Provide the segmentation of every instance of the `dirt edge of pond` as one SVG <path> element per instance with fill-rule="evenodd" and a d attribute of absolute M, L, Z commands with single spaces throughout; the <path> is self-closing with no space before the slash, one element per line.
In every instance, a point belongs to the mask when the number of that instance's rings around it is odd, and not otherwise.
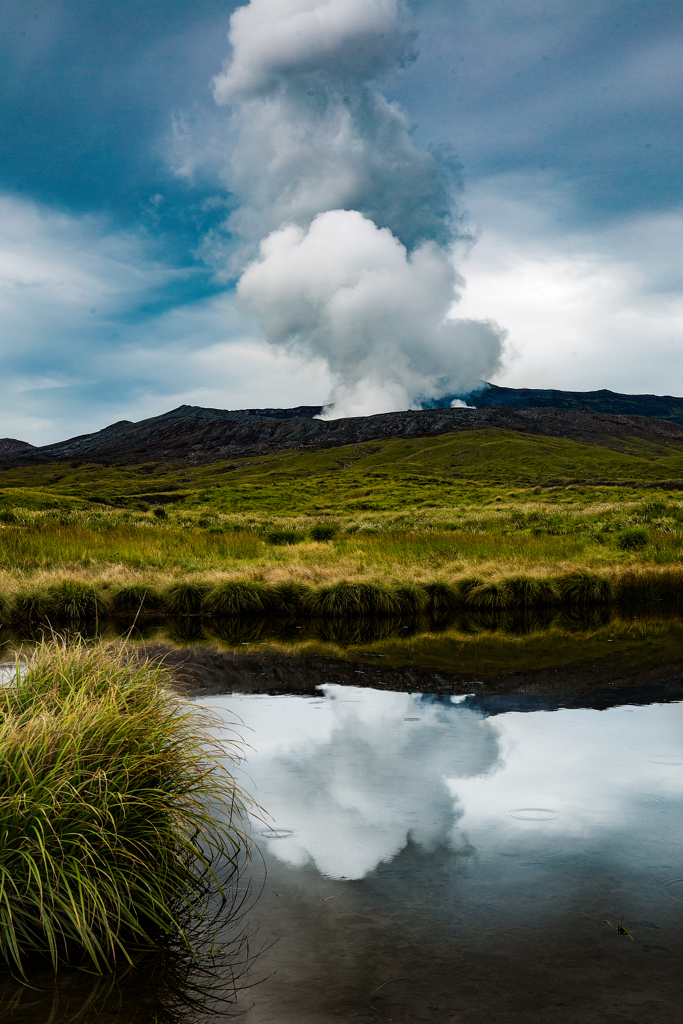
<path fill-rule="evenodd" d="M 607 657 L 568 666 L 515 673 L 484 679 L 441 670 L 437 671 L 410 666 L 400 668 L 314 656 L 302 657 L 265 653 L 238 653 L 210 647 L 189 647 L 177 649 L 158 644 L 145 646 L 146 657 L 163 658 L 183 692 L 192 697 L 203 697 L 234 692 L 242 693 L 307 695 L 315 693 L 316 687 L 326 683 L 391 691 L 448 695 L 476 694 L 485 696 L 508 695 L 525 695 L 590 694 L 596 691 L 631 689 L 634 699 L 674 700 L 683 698 L 683 660 L 646 667 L 639 666 L 630 672 Z"/>

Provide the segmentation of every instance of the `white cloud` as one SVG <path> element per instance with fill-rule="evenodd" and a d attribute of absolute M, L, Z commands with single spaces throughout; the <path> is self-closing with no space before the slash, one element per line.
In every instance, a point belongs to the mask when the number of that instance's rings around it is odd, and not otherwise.
<path fill-rule="evenodd" d="M 232 14 L 229 39 L 234 51 L 228 66 L 214 81 L 217 103 L 227 103 L 272 89 L 285 76 L 324 69 L 325 75 L 353 76 L 358 79 L 369 79 L 394 66 L 404 55 L 413 41 L 414 33 L 408 19 L 406 5 L 398 0 L 253 0 Z"/>
<path fill-rule="evenodd" d="M 413 54 L 414 31 L 407 6 L 398 0 L 252 0 L 231 17 L 232 56 L 214 83 L 217 104 L 234 103 L 231 124 L 235 147 L 225 177 L 239 204 L 224 226 L 241 239 L 226 272 L 238 274 L 251 259 L 237 289 L 248 311 L 261 321 L 268 343 L 324 360 L 337 383 L 331 395 L 330 417 L 409 408 L 419 397 L 432 397 L 467 387 L 498 369 L 504 334 L 487 319 L 444 322 L 457 284 L 450 247 L 459 230 L 454 211 L 452 169 L 447 162 L 414 147 L 408 117 L 380 93 L 376 77 L 405 63 Z M 260 258 L 253 261 L 260 240 Z"/>
<path fill-rule="evenodd" d="M 318 215 L 307 232 L 293 225 L 273 233 L 261 244 L 260 259 L 249 265 L 238 284 L 238 297 L 252 314 L 258 315 L 269 341 L 325 361 L 339 382 L 332 394 L 333 416 L 358 415 L 408 408 L 416 396 L 430 397 L 468 388 L 497 369 L 501 352 L 501 332 L 492 325 L 480 322 L 446 320 L 457 280 L 451 259 L 433 243 L 425 243 L 410 254 L 387 229 L 382 229 L 356 211 L 339 211 Z"/>
<path fill-rule="evenodd" d="M 322 403 L 332 382 L 323 364 L 275 350 L 254 335 L 252 326 L 235 312 L 232 292 L 150 315 L 136 312 L 156 292 L 170 292 L 174 282 L 182 282 L 197 271 L 179 271 L 153 259 L 148 241 L 129 233 L 112 233 L 103 219 L 70 216 L 7 196 L 0 196 L 0 312 L 3 322 L 0 362 L 3 379 L 3 401 L 0 410 L 0 436 L 13 436 L 40 445 L 103 427 L 110 422 L 159 414 L 182 403 L 220 407 L 279 406 Z"/>
<path fill-rule="evenodd" d="M 229 129 L 233 152 L 225 167 L 226 183 L 239 206 L 226 221 L 227 230 L 243 239 L 231 266 L 237 272 L 245 253 L 252 256 L 254 243 L 289 222 L 306 228 L 318 213 L 338 209 L 357 209 L 411 246 L 427 238 L 449 243 L 453 229 L 451 189 L 447 172 L 431 153 L 418 150 L 412 141 L 410 120 L 397 104 L 388 102 L 373 82 L 377 75 L 406 61 L 415 35 L 406 5 L 393 0 L 254 0 L 232 14 L 230 36 L 234 49 L 223 73 L 215 79 L 215 101 L 234 104 Z M 180 161 L 186 170 L 196 165 L 184 146 Z"/>
<path fill-rule="evenodd" d="M 475 844 L 484 833 L 490 841 L 492 823 L 499 829 L 496 843 L 514 842 L 521 832 L 541 828 L 549 834 L 602 835 L 606 829 L 647 836 L 650 830 L 642 819 L 642 800 L 654 818 L 658 808 L 652 797 L 671 800 L 681 797 L 676 778 L 680 770 L 680 745 L 681 707 L 667 704 L 636 708 L 618 707 L 605 711 L 567 710 L 552 714 L 512 713 L 496 718 L 504 769 L 489 778 L 453 778 L 448 785 L 461 804 L 464 812 L 460 823 Z M 540 822 L 510 814 L 511 810 L 538 808 L 554 811 L 559 817 Z"/>
<path fill-rule="evenodd" d="M 462 269 L 467 283 L 457 314 L 478 317 L 485 313 L 507 325 L 511 352 L 506 373 L 495 380 L 509 386 L 587 390 L 603 388 L 631 393 L 649 392 L 675 394 L 683 393 L 683 273 L 678 255 L 683 247 L 683 211 L 643 214 L 601 225 L 568 231 L 563 221 L 569 201 L 566 188 L 535 195 L 528 179 L 511 176 L 482 183 L 471 191 L 469 204 L 473 219 L 483 225 L 478 242 Z"/>
<path fill-rule="evenodd" d="M 679 799 L 681 709 L 670 704 L 645 707 L 508 714 L 487 718 L 455 701 L 446 703 L 418 695 L 326 684 L 320 687 L 320 698 L 242 695 L 206 698 L 205 703 L 227 716 L 237 714 L 249 730 L 245 785 L 268 815 L 277 839 L 259 821 L 253 824 L 269 854 L 295 868 L 312 863 L 324 876 L 360 878 L 397 856 L 411 840 L 427 853 L 443 845 L 459 851 L 469 843 L 484 861 L 495 851 L 517 849 L 531 841 L 538 851 L 576 846 L 608 855 L 613 863 L 640 861 L 653 830 L 667 829 L 659 802 Z M 532 870 L 525 858 L 485 882 L 503 888 L 517 884 L 522 871 L 524 887 L 534 886 L 528 872 L 541 876 L 552 860 Z M 614 838 L 623 834 L 630 837 L 626 844 Z M 672 816 L 671 829 L 676 832 L 678 817 Z"/>

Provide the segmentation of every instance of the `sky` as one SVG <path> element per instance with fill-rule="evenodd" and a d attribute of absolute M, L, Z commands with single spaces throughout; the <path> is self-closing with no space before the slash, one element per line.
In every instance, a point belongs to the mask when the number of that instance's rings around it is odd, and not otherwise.
<path fill-rule="evenodd" d="M 421 398 L 463 392 L 481 378 L 509 386 L 683 394 L 683 177 L 680 172 L 683 59 L 683 7 L 663 0 L 554 0 L 253 0 L 247 5 L 215 0 L 42 0 L 5 0 L 0 15 L 0 368 L 3 384 L 0 433 L 42 445 L 123 419 L 137 420 L 185 404 L 233 408 L 329 403 L 329 416 L 404 409 Z"/>

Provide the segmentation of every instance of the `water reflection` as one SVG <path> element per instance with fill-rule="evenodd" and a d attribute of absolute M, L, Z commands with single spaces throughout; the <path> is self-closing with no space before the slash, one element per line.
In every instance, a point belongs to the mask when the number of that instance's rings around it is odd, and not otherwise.
<path fill-rule="evenodd" d="M 283 618 L 208 620 L 196 615 L 164 620 L 151 619 L 108 621 L 100 634 L 93 628 L 88 635 L 99 635 L 107 639 L 126 636 L 134 643 L 186 648 L 191 661 L 191 652 L 209 648 L 250 654 L 265 653 L 269 658 L 295 656 L 332 658 L 387 666 L 450 672 L 468 680 L 484 680 L 568 670 L 566 677 L 554 679 L 562 690 L 578 686 L 579 678 L 570 673 L 590 665 L 594 678 L 589 685 L 600 685 L 600 679 L 636 678 L 641 670 L 668 665 L 668 676 L 659 674 L 661 679 L 683 676 L 683 620 L 679 615 L 619 614 L 607 607 L 590 610 L 509 614 L 460 612 L 442 616 L 342 621 Z M 43 636 L 39 628 L 34 634 L 18 636 L 3 632 L 0 644 L 0 659 L 11 657 L 13 650 Z M 394 678 L 387 688 L 403 689 Z"/>
<path fill-rule="evenodd" d="M 241 1015 L 236 1005 L 249 965 L 253 967 L 256 960 L 246 935 L 239 940 L 231 942 L 229 951 L 199 959 L 185 955 L 180 951 L 142 963 L 136 969 L 132 968 L 101 977 L 93 977 L 76 970 L 61 969 L 56 977 L 49 971 L 32 971 L 25 984 L 5 976 L 0 982 L 0 1014 L 2 1019 L 24 1024 L 135 1024 L 217 1024 Z"/>
<path fill-rule="evenodd" d="M 249 761 L 249 773 L 256 788 L 257 799 L 273 818 L 274 837 L 261 832 L 268 849 L 284 862 L 298 867 L 310 862 L 324 875 L 359 879 L 404 848 L 409 838 L 421 848 L 429 851 L 448 842 L 461 809 L 448 790 L 449 775 L 482 775 L 494 770 L 500 759 L 495 727 L 476 712 L 466 711 L 454 715 L 455 705 L 420 703 L 408 694 L 386 693 L 334 686 L 322 686 L 322 700 L 302 700 L 298 698 L 261 699 L 258 706 L 258 757 Z M 237 697 L 227 702 L 240 714 L 253 715 L 251 702 Z"/>
<path fill-rule="evenodd" d="M 191 907 L 186 908 L 183 937 L 174 938 L 160 948 L 141 953 L 133 966 L 123 963 L 115 972 L 98 977 L 86 970 L 63 968 L 55 975 L 43 960 L 26 963 L 26 978 L 21 980 L 0 973 L 0 1019 L 23 1024 L 174 1024 L 219 1024 L 242 1014 L 237 1005 L 242 991 L 258 982 L 258 957 L 264 946 L 252 915 L 262 888 L 264 874 L 262 858 L 243 851 L 237 864 L 214 864 L 216 878 L 212 881 L 207 877 L 207 894 L 213 909 L 206 918 L 193 916 Z"/>
<path fill-rule="evenodd" d="M 278 972 L 256 991 L 248 1022 L 326 1022 L 336 1019 L 423 1021 L 602 1021 L 618 1008 L 638 1007 L 638 1022 L 675 1020 L 681 991 L 674 964 L 683 951 L 683 887 L 679 854 L 683 831 L 683 703 L 592 708 L 510 709 L 477 706 L 476 698 L 384 692 L 322 684 L 314 697 L 233 694 L 209 701 L 238 713 L 253 731 L 248 768 L 259 800 L 273 816 L 273 834 L 259 829 L 270 875 L 258 915 L 265 933 L 279 938 L 262 967 Z M 636 941 L 625 949 L 604 921 L 623 916 Z"/>
<path fill-rule="evenodd" d="M 635 622 L 650 628 L 656 623 L 666 628 L 683 622 L 679 614 L 625 613 L 607 606 L 593 608 L 541 609 L 533 610 L 523 609 L 506 611 L 466 609 L 400 617 L 374 617 L 367 619 L 318 619 L 307 616 L 302 618 L 273 614 L 267 616 L 214 618 L 197 615 L 172 616 L 152 614 L 110 617 L 100 623 L 92 622 L 80 625 L 77 633 L 86 637 L 130 635 L 142 639 L 163 635 L 181 642 L 205 642 L 213 639 L 231 646 L 265 641 L 297 644 L 306 639 L 345 646 L 376 642 L 387 639 L 405 639 L 421 634 L 438 634 L 449 630 L 462 634 L 492 634 L 522 636 L 554 630 L 569 633 L 586 633 L 612 625 L 618 629 L 630 628 Z M 53 628 L 49 623 L 29 623 L 20 635 L 24 640 L 37 639 Z M 17 640 L 17 636 L 6 630 L 2 641 Z M 60 632 L 70 632 L 64 625 Z"/>
<path fill-rule="evenodd" d="M 273 835 L 260 831 L 270 853 L 292 867 L 312 863 L 319 872 L 334 878 L 360 879 L 405 848 L 409 840 L 426 852 L 448 843 L 461 850 L 465 830 L 470 842 L 477 829 L 495 827 L 507 843 L 510 817 L 528 822 L 551 822 L 555 833 L 589 829 L 594 820 L 620 831 L 643 792 L 670 801 L 680 798 L 681 747 L 683 716 L 681 703 L 634 708 L 613 708 L 609 713 L 586 710 L 563 710 L 553 714 L 504 711 L 494 717 L 468 699 L 392 693 L 322 684 L 319 699 L 235 695 L 212 699 L 210 704 L 235 710 L 255 732 L 256 751 L 249 759 L 249 773 L 259 801 L 272 817 Z"/>

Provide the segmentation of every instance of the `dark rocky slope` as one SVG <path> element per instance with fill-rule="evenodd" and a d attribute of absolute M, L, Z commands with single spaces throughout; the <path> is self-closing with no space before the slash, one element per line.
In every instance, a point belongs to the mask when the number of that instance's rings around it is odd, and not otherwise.
<path fill-rule="evenodd" d="M 466 430 L 497 428 L 619 446 L 620 438 L 632 436 L 663 440 L 683 440 L 683 426 L 654 418 L 581 413 L 555 409 L 438 409 L 400 412 L 325 421 L 305 417 L 279 418 L 182 405 L 176 410 L 138 422 L 121 421 L 95 433 L 79 436 L 63 442 L 14 454 L 14 460 L 37 462 L 72 461 L 132 464 L 151 461 L 169 461 L 195 464 L 295 449 L 322 449 L 389 438 L 419 438 Z"/>
<path fill-rule="evenodd" d="M 606 389 L 588 392 L 575 392 L 550 389 L 520 389 L 503 387 L 483 382 L 480 388 L 466 395 L 452 395 L 436 400 L 427 400 L 422 403 L 424 408 L 450 408 L 451 402 L 456 398 L 464 399 L 468 405 L 478 408 L 499 407 L 517 409 L 553 408 L 579 412 L 592 412 L 616 415 L 653 417 L 683 424 L 683 398 L 668 396 L 619 394 Z M 302 406 L 291 409 L 252 409 L 238 410 L 240 414 L 280 418 L 299 416 L 310 418 L 322 413 L 323 406 Z"/>
<path fill-rule="evenodd" d="M 36 450 L 35 447 L 27 442 L 11 438 L 0 438 L 0 458 L 5 457 L 11 457 L 18 453 Z"/>
<path fill-rule="evenodd" d="M 479 408 L 503 407 L 516 409 L 527 408 L 551 408 L 617 415 L 654 417 L 683 424 L 683 398 L 668 396 L 619 394 L 606 389 L 588 392 L 574 392 L 545 389 L 520 389 L 501 387 L 486 383 L 482 389 L 467 397 L 468 404 Z"/>

